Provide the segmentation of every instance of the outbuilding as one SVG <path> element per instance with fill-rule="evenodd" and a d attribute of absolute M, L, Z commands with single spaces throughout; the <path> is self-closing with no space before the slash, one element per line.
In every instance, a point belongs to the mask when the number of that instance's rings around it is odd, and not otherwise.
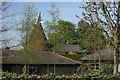
<path fill-rule="evenodd" d="M 70 75 L 75 74 L 77 69 L 81 64 L 82 63 L 75 60 L 65 57 L 55 53 L 45 51 L 37 52 L 31 53 L 33 52 L 28 53 L 22 52 L 24 51 L 10 50 L 2 50 L 2 67 L 3 71 L 7 71 L 12 73 L 16 73 L 20 74 L 24 72 L 24 66 L 27 65 L 29 65 L 26 67 L 29 67 L 29 74 L 31 74 L 35 73 L 40 75 L 44 75 L 50 73 L 54 73 L 56 75 Z"/>

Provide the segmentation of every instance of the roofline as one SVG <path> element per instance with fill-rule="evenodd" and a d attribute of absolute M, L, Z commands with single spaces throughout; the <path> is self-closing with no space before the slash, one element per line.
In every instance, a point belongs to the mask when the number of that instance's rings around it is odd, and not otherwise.
<path fill-rule="evenodd" d="M 56 44 L 59 45 L 69 45 L 80 46 L 78 44 Z"/>
<path fill-rule="evenodd" d="M 0 49 L 0 51 L 24 51 L 22 50 L 16 50 L 4 49 Z M 35 52 L 49 52 L 47 51 L 32 51 Z"/>
<path fill-rule="evenodd" d="M 57 54 L 53 52 L 49 52 L 51 53 L 64 58 L 72 61 L 77 63 L 82 64 L 81 62 L 77 61 L 67 57 Z"/>
<path fill-rule="evenodd" d="M 64 58 L 70 60 L 79 64 L 83 64 L 80 62 L 72 59 L 58 54 L 53 52 L 45 51 L 39 51 L 42 52 L 48 52 L 53 54 Z M 5 50 L 8 51 L 21 51 L 19 50 L 15 50 L 3 49 L 5 52 Z M 2 51 L 2 50 L 1 49 L 1 51 Z"/>
<path fill-rule="evenodd" d="M 20 50 L 16 50 L 4 49 L 0 49 L 0 51 L 22 51 Z"/>
<path fill-rule="evenodd" d="M 82 62 L 87 61 L 87 62 L 94 61 L 100 61 L 98 60 L 81 60 Z M 115 61 L 113 60 L 99 60 L 102 61 Z M 120 61 L 119 59 L 118 61 Z"/>

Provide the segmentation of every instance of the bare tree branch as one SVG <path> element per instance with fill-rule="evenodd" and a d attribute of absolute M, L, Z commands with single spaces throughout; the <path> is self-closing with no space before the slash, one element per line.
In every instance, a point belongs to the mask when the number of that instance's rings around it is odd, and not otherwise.
<path fill-rule="evenodd" d="M 112 29 L 114 29 L 114 27 L 110 19 L 108 16 L 106 12 L 106 5 L 104 4 L 104 2 L 100 2 L 101 3 L 100 6 L 104 14 L 105 14 L 105 17 L 107 22 L 110 22 L 108 24 L 109 25 L 109 30 L 112 31 L 111 28 L 112 27 Z M 110 23 L 110 24 L 109 24 Z"/>
<path fill-rule="evenodd" d="M 2 29 L 0 30 L 0 34 L 3 35 L 3 34 L 7 34 L 7 31 L 12 30 L 12 27 L 15 25 L 10 25 L 9 22 L 11 22 L 7 19 L 14 16 L 18 14 L 13 13 L 15 14 L 11 13 L 13 14 L 11 14 L 7 12 L 10 6 L 11 5 L 7 2 L 2 2 L 2 7 L 0 9 L 2 12 L 2 17 L 0 19 L 1 20 L 3 21 L 2 25 Z M 13 38 L 9 37 L 10 38 L 4 37 L 4 39 L 0 39 L 0 43 L 1 41 L 3 45 L 3 47 L 7 46 L 6 43 L 8 44 L 10 41 L 14 39 L 14 36 Z M 8 34 L 9 34 L 9 33 L 8 32 Z"/>

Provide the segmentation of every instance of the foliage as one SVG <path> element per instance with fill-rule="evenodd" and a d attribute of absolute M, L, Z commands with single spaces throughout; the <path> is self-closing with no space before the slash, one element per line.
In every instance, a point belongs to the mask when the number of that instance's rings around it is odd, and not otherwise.
<path fill-rule="evenodd" d="M 70 51 L 68 54 L 71 55 L 75 55 L 77 54 Z"/>
<path fill-rule="evenodd" d="M 90 63 L 86 63 L 82 65 L 80 65 L 80 68 L 79 66 L 76 72 L 78 74 L 82 75 L 86 74 L 87 75 L 91 74 L 92 75 L 96 75 L 96 74 L 100 76 L 107 75 L 114 75 L 112 74 L 113 70 L 113 64 L 109 63 L 101 63 L 101 67 L 100 65 L 101 68 L 98 70 L 92 70 L 90 65 L 92 64 L 92 62 Z"/>
<path fill-rule="evenodd" d="M 56 6 L 55 3 L 53 3 L 50 5 L 51 9 L 50 8 L 49 12 L 51 19 L 50 21 L 46 21 L 45 23 L 46 27 L 45 30 L 47 34 L 48 39 L 48 43 L 53 45 L 53 46 L 57 44 L 76 44 L 76 37 L 75 26 L 76 28 L 75 24 L 72 23 L 68 21 L 61 20 L 59 17 L 59 10 Z"/>
<path fill-rule="evenodd" d="M 75 27 L 76 27 L 75 24 L 68 21 L 60 20 L 58 21 L 58 25 L 56 25 L 56 28 L 57 28 L 56 33 L 55 33 L 58 36 L 56 37 L 57 42 L 56 42 L 57 44 L 76 44 L 78 42 L 76 41 L 76 35 L 77 34 L 75 30 Z M 59 36 L 59 37 L 58 37 Z"/>
<path fill-rule="evenodd" d="M 61 80 L 112 80 L 110 79 L 115 80 L 119 80 L 120 78 L 120 76 L 118 75 L 105 75 L 101 76 L 97 74 L 92 75 L 94 74 L 87 74 L 89 75 L 83 74 L 85 75 L 74 74 L 70 76 L 63 75 L 61 76 L 56 76 L 53 74 L 52 73 L 44 75 L 44 76 L 34 74 L 30 75 L 26 74 L 27 75 L 21 75 L 23 74 L 19 75 L 14 73 L 10 73 L 4 72 L 2 74 L 2 80 L 55 80 L 53 79 Z"/>
<path fill-rule="evenodd" d="M 106 37 L 109 42 L 109 43 L 114 51 L 114 74 L 117 74 L 118 70 L 117 71 L 118 67 L 117 69 L 118 65 L 118 58 L 119 60 L 118 56 L 119 52 L 118 54 L 118 49 L 120 45 L 120 25 L 119 20 L 120 14 L 119 16 L 120 12 L 120 0 L 118 3 L 117 1 L 111 2 L 98 1 L 96 2 L 86 2 L 86 4 L 84 4 L 82 8 L 85 10 L 82 14 L 83 14 L 84 19 L 90 23 L 91 24 L 91 28 L 102 31 L 106 36 Z"/>
<path fill-rule="evenodd" d="M 48 11 L 49 14 L 51 19 L 50 22 L 48 19 L 44 24 L 46 25 L 45 30 L 46 33 L 48 38 L 49 38 L 49 39 L 48 43 L 54 45 L 55 45 L 56 41 L 55 43 L 55 38 L 53 38 L 57 35 L 53 34 L 56 32 L 56 28 L 55 25 L 57 25 L 57 21 L 59 20 L 59 10 L 56 5 L 55 3 L 51 3 L 51 6 L 50 4 L 51 9 L 49 10 Z"/>
<path fill-rule="evenodd" d="M 34 5 L 32 5 L 28 4 L 27 7 L 25 4 L 25 10 L 24 8 L 23 14 L 24 16 L 19 24 L 22 26 L 16 30 L 20 31 L 21 34 L 21 38 L 22 40 L 21 39 L 22 43 L 21 41 L 23 47 L 25 48 L 26 45 L 29 39 L 29 37 L 34 26 L 35 22 L 35 18 L 37 15 L 36 9 L 34 9 Z"/>
<path fill-rule="evenodd" d="M 91 67 L 86 64 L 82 64 L 84 65 L 80 65 L 77 70 L 76 73 L 79 74 L 83 75 L 86 74 L 90 73 L 90 72 L 89 68 Z"/>
<path fill-rule="evenodd" d="M 91 25 L 83 20 L 81 20 L 78 24 L 78 29 L 77 30 L 79 41 L 80 47 L 84 49 L 82 50 L 86 53 L 91 52 L 95 52 L 93 51 L 99 50 L 103 48 L 104 48 L 105 44 L 106 46 L 107 41 L 104 35 L 103 36 L 103 32 L 101 31 L 90 27 Z"/>
<path fill-rule="evenodd" d="M 60 54 L 62 55 L 69 58 L 79 61 L 80 61 L 80 58 L 86 55 L 82 54 Z"/>
<path fill-rule="evenodd" d="M 57 31 L 51 34 L 50 35 L 48 40 L 49 42 L 53 42 L 52 38 L 54 38 L 55 44 L 76 44 L 77 42 L 76 37 L 75 24 L 72 23 L 68 21 L 60 20 L 59 20 L 57 25 L 56 25 L 54 30 Z"/>

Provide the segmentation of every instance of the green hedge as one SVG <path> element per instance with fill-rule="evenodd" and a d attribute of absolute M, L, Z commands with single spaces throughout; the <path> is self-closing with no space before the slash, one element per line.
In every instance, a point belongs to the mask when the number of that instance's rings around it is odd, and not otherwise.
<path fill-rule="evenodd" d="M 120 80 L 120 75 L 100 75 L 100 76 L 97 74 L 93 74 L 95 75 L 90 74 L 86 75 L 87 74 L 82 75 L 76 74 L 69 76 L 61 75 L 63 76 L 55 76 L 55 75 L 51 73 L 46 75 L 42 75 L 44 76 L 33 74 L 35 75 L 27 75 L 26 73 L 26 75 L 11 73 L 3 72 L 2 75 L 2 80 Z"/>

